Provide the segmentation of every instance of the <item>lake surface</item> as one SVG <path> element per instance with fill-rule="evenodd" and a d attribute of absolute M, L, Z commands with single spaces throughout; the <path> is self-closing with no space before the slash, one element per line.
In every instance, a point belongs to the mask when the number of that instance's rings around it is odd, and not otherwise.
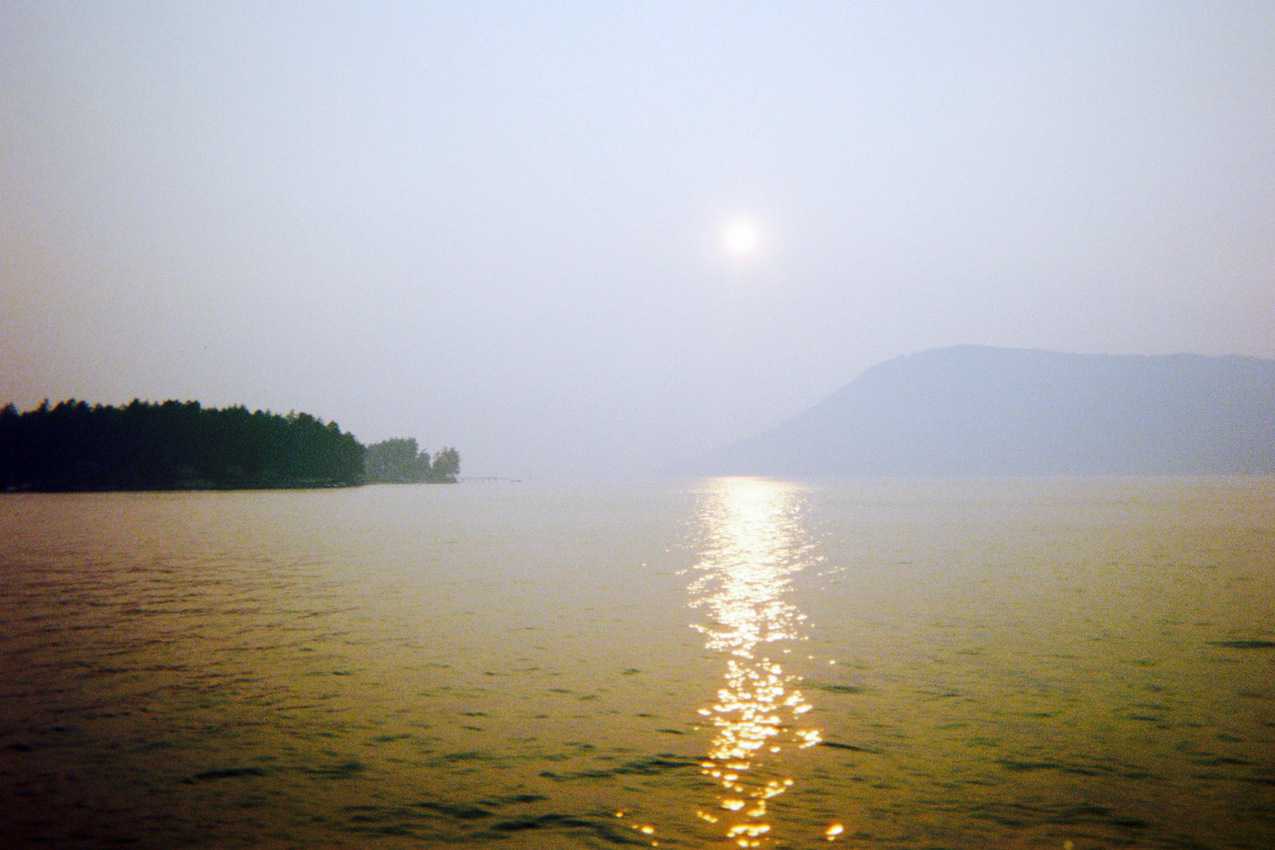
<path fill-rule="evenodd" d="M 0 832 L 7 847 L 543 847 L 1206 848 L 1275 848 L 1275 478 L 806 482 L 740 478 L 629 486 L 474 484 L 293 492 L 0 495 Z"/>

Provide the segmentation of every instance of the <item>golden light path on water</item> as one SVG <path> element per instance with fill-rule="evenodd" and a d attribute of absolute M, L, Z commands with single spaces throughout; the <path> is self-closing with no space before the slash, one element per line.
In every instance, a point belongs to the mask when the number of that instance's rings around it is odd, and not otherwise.
<path fill-rule="evenodd" d="M 785 670 L 783 657 L 792 653 L 792 643 L 804 640 L 805 617 L 789 599 L 793 578 L 818 559 L 803 522 L 804 496 L 797 485 L 764 479 L 730 478 L 716 480 L 701 509 L 700 521 L 706 540 L 689 589 L 691 607 L 704 613 L 706 621 L 693 626 L 705 636 L 707 649 L 723 653 L 726 668 L 714 699 L 697 710 L 712 725 L 713 735 L 701 768 L 719 787 L 714 808 L 700 808 L 698 818 L 720 827 L 725 837 L 740 847 L 763 847 L 777 838 L 769 807 L 799 781 L 786 763 L 786 751 L 813 747 L 821 742 L 820 730 L 802 720 L 812 707 L 799 688 L 801 677 Z M 822 837 L 832 842 L 842 833 L 840 824 L 829 824 Z"/>

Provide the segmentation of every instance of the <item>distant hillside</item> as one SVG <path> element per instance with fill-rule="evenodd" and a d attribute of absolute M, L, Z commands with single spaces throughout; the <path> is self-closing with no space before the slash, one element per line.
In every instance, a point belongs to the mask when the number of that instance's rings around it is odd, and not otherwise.
<path fill-rule="evenodd" d="M 765 433 L 709 457 L 702 471 L 720 473 L 831 475 L 1005 475 L 1275 473 L 1275 361 L 1241 357 L 1084 355 L 960 345 L 901 357 L 876 365 L 807 412 Z"/>

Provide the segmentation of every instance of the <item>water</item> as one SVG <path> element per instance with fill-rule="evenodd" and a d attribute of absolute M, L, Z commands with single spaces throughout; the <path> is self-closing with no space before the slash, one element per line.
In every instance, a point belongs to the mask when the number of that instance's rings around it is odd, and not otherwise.
<path fill-rule="evenodd" d="M 95 847 L 658 847 L 1061 848 L 1267 848 L 1275 846 L 1275 479 L 804 483 L 741 479 L 620 487 L 481 484 L 298 492 L 11 495 L 0 497 L 0 828 L 6 846 Z"/>

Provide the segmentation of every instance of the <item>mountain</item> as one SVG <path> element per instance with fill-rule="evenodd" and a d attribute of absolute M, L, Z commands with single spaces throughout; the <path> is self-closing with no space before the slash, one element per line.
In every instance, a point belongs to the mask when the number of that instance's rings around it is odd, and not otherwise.
<path fill-rule="evenodd" d="M 1275 473 L 1275 361 L 1243 357 L 1092 355 L 960 345 L 896 358 L 871 368 L 813 408 L 767 432 L 716 453 L 701 467 L 704 472 L 745 474 L 967 476 L 1000 475 Z"/>

